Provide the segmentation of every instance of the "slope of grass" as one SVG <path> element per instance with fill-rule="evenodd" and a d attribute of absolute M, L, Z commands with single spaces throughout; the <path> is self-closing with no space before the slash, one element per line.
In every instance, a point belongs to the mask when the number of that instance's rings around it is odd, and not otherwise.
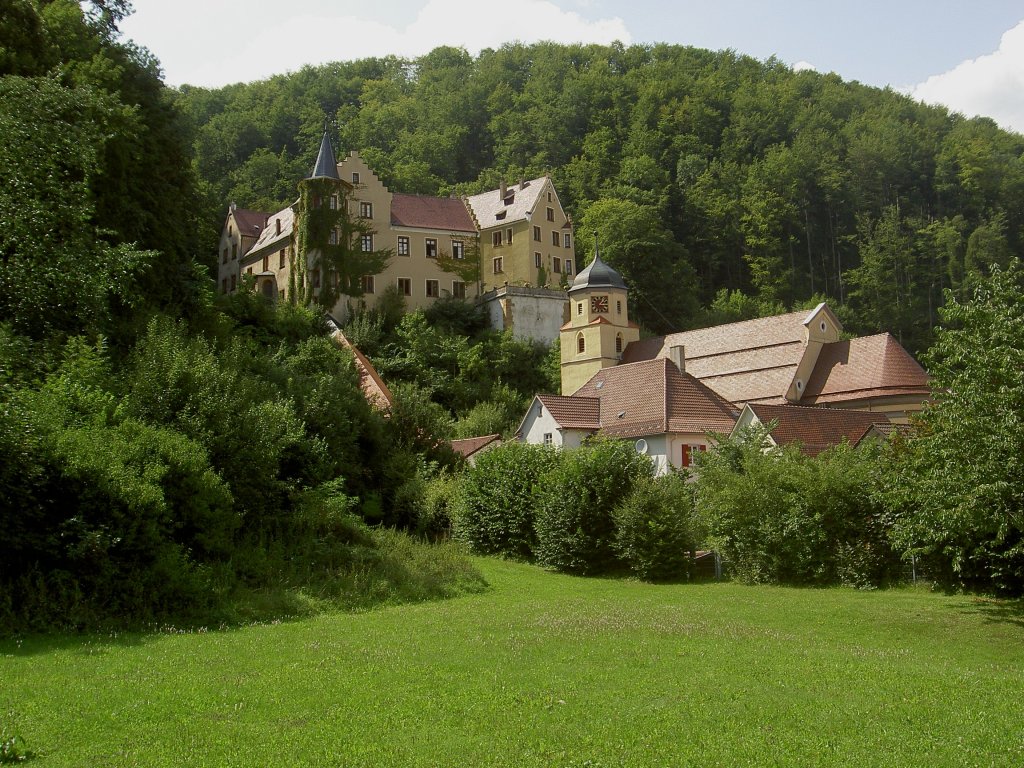
<path fill-rule="evenodd" d="M 704 765 L 1024 765 L 1024 615 L 1017 604 L 931 594 L 921 590 L 868 592 L 747 587 L 729 584 L 653 586 L 628 581 L 571 578 L 519 564 L 480 560 L 491 590 L 443 602 L 413 604 L 222 631 L 6 641 L 0 644 L 0 718 L 45 765 L 602 766 Z"/>

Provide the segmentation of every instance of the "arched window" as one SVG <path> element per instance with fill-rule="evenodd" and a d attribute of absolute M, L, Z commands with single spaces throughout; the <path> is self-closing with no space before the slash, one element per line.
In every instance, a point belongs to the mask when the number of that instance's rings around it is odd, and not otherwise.
<path fill-rule="evenodd" d="M 578 354 L 583 354 L 585 351 L 585 339 L 582 333 L 577 335 L 577 346 Z"/>
<path fill-rule="evenodd" d="M 623 349 L 623 338 L 621 333 L 616 335 L 615 342 L 615 350 L 617 354 L 621 354 Z"/>

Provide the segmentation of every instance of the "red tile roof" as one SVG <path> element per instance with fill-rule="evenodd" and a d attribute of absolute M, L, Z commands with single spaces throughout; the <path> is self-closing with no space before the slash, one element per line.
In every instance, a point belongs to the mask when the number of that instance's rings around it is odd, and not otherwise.
<path fill-rule="evenodd" d="M 890 425 L 885 413 L 791 405 L 750 404 L 749 406 L 763 425 L 775 420 L 777 424 L 770 434 L 773 440 L 780 446 L 798 443 L 804 455 L 814 456 L 845 441 L 855 446 L 873 426 Z"/>
<path fill-rule="evenodd" d="M 560 427 L 572 429 L 595 430 L 600 429 L 600 402 L 597 398 L 573 396 L 549 395 L 537 395 L 537 398 L 550 413 Z"/>
<path fill-rule="evenodd" d="M 483 448 L 501 439 L 501 434 L 493 434 L 491 435 L 453 440 L 451 442 L 451 446 L 454 451 L 466 458 L 468 458 Z"/>
<path fill-rule="evenodd" d="M 332 340 L 337 344 L 351 351 L 359 377 L 360 387 L 370 405 L 381 411 L 387 411 L 393 406 L 393 398 L 392 394 L 370 361 L 360 350 L 350 343 L 341 330 L 337 329 L 331 335 Z"/>
<path fill-rule="evenodd" d="M 233 212 L 236 223 L 240 234 L 244 236 L 256 238 L 262 231 L 268 219 L 273 214 L 260 211 L 238 208 L 236 207 Z"/>
<path fill-rule="evenodd" d="M 672 432 L 729 432 L 735 421 L 735 408 L 711 389 L 691 375 L 682 373 L 668 359 L 659 359 L 601 369 L 572 398 L 598 399 L 600 403 L 599 417 L 601 434 L 618 437 L 634 437 Z"/>
<path fill-rule="evenodd" d="M 824 344 L 801 400 L 807 404 L 820 404 L 852 401 L 890 396 L 919 396 L 923 402 L 931 396 L 927 373 L 901 345 L 888 333 Z"/>
<path fill-rule="evenodd" d="M 808 313 L 804 310 L 782 315 L 681 332 L 628 344 L 623 355 L 623 362 L 628 363 L 668 356 L 672 346 L 684 347 L 685 370 L 710 386 L 720 395 L 731 402 L 741 404 L 748 402 L 782 402 L 805 349 L 805 323 Z"/>
<path fill-rule="evenodd" d="M 396 193 L 392 195 L 391 221 L 393 225 L 457 232 L 476 233 L 473 221 L 463 201 L 456 198 L 444 198 Z"/>

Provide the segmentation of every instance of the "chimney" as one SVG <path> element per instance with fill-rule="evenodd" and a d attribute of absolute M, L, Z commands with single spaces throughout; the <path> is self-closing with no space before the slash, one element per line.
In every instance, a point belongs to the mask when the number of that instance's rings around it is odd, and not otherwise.
<path fill-rule="evenodd" d="M 503 202 L 505 199 L 507 194 L 507 190 L 505 182 L 503 178 L 500 182 L 499 191 L 500 198 Z"/>
<path fill-rule="evenodd" d="M 520 179 L 519 186 L 520 190 L 521 190 L 525 189 L 526 183 L 525 177 L 521 177 Z"/>
<path fill-rule="evenodd" d="M 678 369 L 681 373 L 685 373 L 685 347 L 682 345 L 674 345 L 669 348 L 669 359 Z"/>
<path fill-rule="evenodd" d="M 229 209 L 230 212 L 234 212 L 236 209 L 236 204 L 233 200 L 230 204 Z"/>

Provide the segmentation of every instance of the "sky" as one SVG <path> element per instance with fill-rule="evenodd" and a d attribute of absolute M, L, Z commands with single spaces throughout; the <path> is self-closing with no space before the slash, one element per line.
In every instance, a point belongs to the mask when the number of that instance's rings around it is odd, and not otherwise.
<path fill-rule="evenodd" d="M 968 116 L 986 115 L 1007 129 L 1024 132 L 1024 3 L 1016 0 L 700 0 L 377 0 L 132 0 L 136 12 L 121 24 L 124 35 L 150 50 L 161 61 L 168 84 L 212 87 L 261 79 L 321 63 L 393 54 L 413 59 L 440 45 L 462 46 L 471 54 L 517 40 L 526 43 L 538 41 L 639 44 L 660 42 L 736 51 L 762 60 L 772 56 L 797 68 L 809 68 L 879 87 L 889 86 L 926 102 L 943 104 Z"/>

